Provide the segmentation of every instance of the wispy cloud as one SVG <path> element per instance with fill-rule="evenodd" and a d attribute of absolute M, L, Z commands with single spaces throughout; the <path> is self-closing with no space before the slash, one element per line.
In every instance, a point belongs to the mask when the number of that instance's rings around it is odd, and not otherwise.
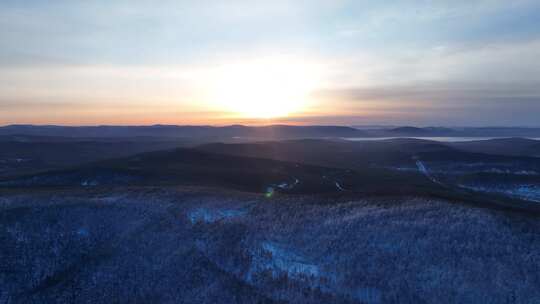
<path fill-rule="evenodd" d="M 302 60 L 307 58 L 321 67 L 321 81 L 312 94 L 313 104 L 297 115 L 297 121 L 349 123 L 369 121 L 374 123 L 397 122 L 438 122 L 442 124 L 465 123 L 476 110 L 476 122 L 516 122 L 533 124 L 538 120 L 531 113 L 538 114 L 540 74 L 540 29 L 537 25 L 538 0 L 422 2 L 402 0 L 393 2 L 339 1 L 236 1 L 161 1 L 158 6 L 154 1 L 5 1 L 0 4 L 0 110 L 0 124 L 19 119 L 31 119 L 21 110 L 43 107 L 40 120 L 60 119 L 56 112 L 75 113 L 86 121 L 114 118 L 114 113 L 143 119 L 134 109 L 172 109 L 178 116 L 167 115 L 167 120 L 182 123 L 187 116 L 175 110 L 180 109 L 187 113 L 207 113 L 209 122 L 218 109 L 210 109 L 205 96 L 207 74 L 214 67 L 279 54 Z M 155 115 L 155 123 L 165 116 Z"/>

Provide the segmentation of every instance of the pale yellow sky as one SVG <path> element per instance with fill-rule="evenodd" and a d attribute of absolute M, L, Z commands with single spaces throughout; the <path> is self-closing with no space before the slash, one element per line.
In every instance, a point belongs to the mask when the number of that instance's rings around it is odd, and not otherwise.
<path fill-rule="evenodd" d="M 392 1 L 313 0 L 309 1 L 162 1 L 159 6 L 152 1 L 62 1 L 0 1 L 0 124 L 58 124 L 81 125 L 108 124 L 225 124 L 236 123 L 265 124 L 274 122 L 304 124 L 508 125 L 538 125 L 540 113 L 540 28 L 538 24 L 539 2 L 534 0 L 446 1 L 411 2 L 406 0 Z"/>

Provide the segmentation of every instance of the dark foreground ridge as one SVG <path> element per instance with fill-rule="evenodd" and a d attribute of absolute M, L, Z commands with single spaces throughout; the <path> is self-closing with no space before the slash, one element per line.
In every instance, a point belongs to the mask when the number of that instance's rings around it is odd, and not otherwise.
<path fill-rule="evenodd" d="M 537 216 L 467 206 L 441 199 L 399 196 L 345 200 L 320 198 L 316 196 L 278 196 L 269 198 L 261 195 L 204 188 L 126 188 L 107 191 L 95 190 L 40 191 L 33 193 L 13 193 L 0 197 L 0 229 L 2 270 L 0 274 L 1 298 L 6 303 L 135 303 L 139 302 L 184 303 L 507 303 L 534 303 L 540 299 L 540 253 L 540 222 Z"/>
<path fill-rule="evenodd" d="M 540 205 L 540 157 L 518 156 L 524 147 L 516 145 L 515 152 L 503 155 L 472 152 L 480 149 L 485 150 L 513 141 L 526 142 L 527 146 L 534 145 L 539 141 L 511 139 L 464 143 L 446 143 L 417 139 L 397 139 L 378 141 L 350 141 L 305 139 L 299 140 L 228 144 L 204 144 L 196 147 L 144 153 L 125 157 L 88 163 L 84 163 L 86 152 L 80 160 L 82 164 L 61 169 L 0 179 L 0 189 L 17 188 L 54 187 L 153 186 L 193 185 L 218 187 L 267 194 L 279 193 L 313 195 L 365 196 L 382 195 L 419 195 L 466 201 L 477 204 L 520 209 L 539 212 Z M 75 153 L 71 157 L 75 163 L 79 154 Z M 45 157 L 42 162 L 50 162 L 50 158 Z M 95 149 L 93 142 L 88 148 Z M 147 149 L 156 148 L 150 144 Z"/>

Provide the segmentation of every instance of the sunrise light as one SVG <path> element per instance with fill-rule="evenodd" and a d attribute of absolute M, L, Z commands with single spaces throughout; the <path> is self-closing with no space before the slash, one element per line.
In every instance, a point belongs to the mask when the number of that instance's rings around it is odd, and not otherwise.
<path fill-rule="evenodd" d="M 305 110 L 310 104 L 309 95 L 316 86 L 319 73 L 314 65 L 294 61 L 290 59 L 274 58 L 268 58 L 245 62 L 225 65 L 218 67 L 212 75 L 209 88 L 210 102 L 213 107 L 230 113 L 235 116 L 245 118 L 262 118 L 266 119 L 286 116 L 299 111 Z"/>

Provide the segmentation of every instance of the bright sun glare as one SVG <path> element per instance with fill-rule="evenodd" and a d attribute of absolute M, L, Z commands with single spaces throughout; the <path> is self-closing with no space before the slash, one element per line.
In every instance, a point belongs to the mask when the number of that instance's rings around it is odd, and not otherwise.
<path fill-rule="evenodd" d="M 307 107 L 309 94 L 315 87 L 317 74 L 312 66 L 288 60 L 265 59 L 244 63 L 223 66 L 219 68 L 214 78 L 211 90 L 212 102 L 218 107 L 226 111 L 245 118 L 273 118 L 286 116 L 292 113 L 300 111 Z"/>

